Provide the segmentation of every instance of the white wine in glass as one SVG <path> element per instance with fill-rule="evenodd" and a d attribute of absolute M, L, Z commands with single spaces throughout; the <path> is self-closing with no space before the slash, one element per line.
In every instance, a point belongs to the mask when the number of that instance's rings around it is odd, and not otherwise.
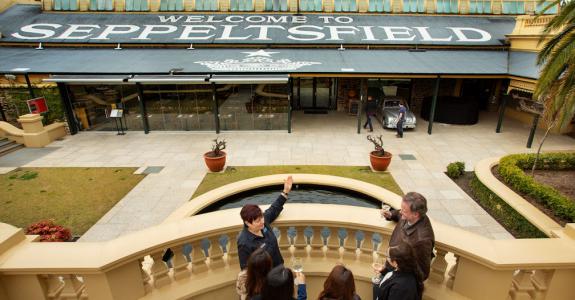
<path fill-rule="evenodd" d="M 303 263 L 302 258 L 296 257 L 297 258 L 293 258 L 292 263 L 292 268 L 294 272 L 303 272 Z"/>

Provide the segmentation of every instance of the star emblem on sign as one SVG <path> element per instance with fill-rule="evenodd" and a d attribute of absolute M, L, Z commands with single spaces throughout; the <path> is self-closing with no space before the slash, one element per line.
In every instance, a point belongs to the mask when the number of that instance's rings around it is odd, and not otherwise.
<path fill-rule="evenodd" d="M 271 54 L 275 54 L 280 52 L 267 52 L 264 50 L 259 50 L 257 51 L 246 52 L 242 52 L 240 53 L 248 54 L 247 57 L 259 56 L 270 57 L 271 57 Z"/>

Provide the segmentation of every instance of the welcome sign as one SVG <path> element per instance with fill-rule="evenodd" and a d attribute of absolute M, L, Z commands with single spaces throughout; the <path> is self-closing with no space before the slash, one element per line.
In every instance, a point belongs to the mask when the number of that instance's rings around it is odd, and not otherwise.
<path fill-rule="evenodd" d="M 0 22 L 5 42 L 106 43 L 169 43 L 249 44 L 369 44 L 458 45 L 501 45 L 507 34 L 511 33 L 515 24 L 514 18 L 504 17 L 423 16 L 355 15 L 314 15 L 261 14 L 239 15 L 163 14 L 87 14 L 69 13 L 63 14 L 43 13 L 35 7 L 16 6 L 0 16 Z"/>

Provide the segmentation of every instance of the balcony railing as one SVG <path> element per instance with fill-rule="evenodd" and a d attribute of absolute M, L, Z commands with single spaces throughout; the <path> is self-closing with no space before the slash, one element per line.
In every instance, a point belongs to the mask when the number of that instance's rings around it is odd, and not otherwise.
<path fill-rule="evenodd" d="M 0 223 L 0 299 L 170 299 L 190 297 L 197 299 L 232 299 L 236 297 L 234 286 L 239 267 L 237 255 L 236 236 L 242 228 L 238 208 L 190 217 L 160 225 L 106 242 L 96 243 L 38 243 L 26 238 L 19 229 Z M 505 299 L 509 296 L 513 299 L 571 299 L 575 292 L 575 225 L 570 223 L 564 230 L 555 233 L 557 238 L 526 240 L 490 240 L 475 234 L 437 222 L 433 222 L 436 238 L 436 256 L 432 263 L 431 275 L 426 284 L 425 296 L 430 299 Z M 363 299 L 371 299 L 371 262 L 384 255 L 394 224 L 381 219 L 377 210 L 357 207 L 311 204 L 287 204 L 279 219 L 273 224 L 277 229 L 279 246 L 287 265 L 293 256 L 304 257 L 304 270 L 308 278 L 308 291 L 311 298 L 319 293 L 325 278 L 336 262 L 342 262 L 354 272 L 358 292 Z M 162 259 L 167 248 L 173 249 L 174 255 L 166 264 Z"/>
<path fill-rule="evenodd" d="M 334 12 L 357 13 L 396 13 L 447 14 L 501 14 L 518 15 L 538 13 L 547 5 L 539 5 L 537 0 L 400 0 L 42 0 L 43 10 L 70 11 L 130 11 L 153 12 L 188 12 L 192 11 L 237 12 L 320 12 L 329 13 Z M 557 14 L 558 6 L 546 12 L 550 14 Z"/>

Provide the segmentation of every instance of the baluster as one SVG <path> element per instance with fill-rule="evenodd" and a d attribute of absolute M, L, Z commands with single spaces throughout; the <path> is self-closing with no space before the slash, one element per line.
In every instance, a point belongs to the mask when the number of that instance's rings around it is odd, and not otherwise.
<path fill-rule="evenodd" d="M 546 298 L 547 290 L 551 279 L 554 273 L 554 270 L 536 270 L 531 278 L 534 288 L 532 295 L 533 300 L 542 300 Z"/>
<path fill-rule="evenodd" d="M 171 248 L 174 254 L 172 261 L 173 271 L 173 276 L 175 280 L 179 280 L 183 278 L 187 278 L 191 276 L 191 272 L 188 268 L 189 263 L 185 256 L 183 252 L 184 244 L 178 245 Z"/>
<path fill-rule="evenodd" d="M 59 276 L 53 275 L 43 275 L 45 281 L 47 286 L 47 295 L 48 299 L 58 299 L 60 295 L 60 294 L 64 288 L 64 282 L 62 282 L 59 278 Z"/>
<path fill-rule="evenodd" d="M 237 243 L 238 233 L 236 232 L 232 232 L 228 233 L 228 242 L 229 240 L 227 251 L 227 262 L 229 266 L 231 266 L 235 264 L 239 264 L 239 261 Z"/>
<path fill-rule="evenodd" d="M 456 272 L 457 274 L 457 269 L 459 261 L 459 256 L 456 254 L 455 253 L 456 262 L 450 269 L 448 273 L 448 277 L 449 277 L 446 283 L 446 286 L 451 289 L 453 289 L 453 285 L 455 280 Z"/>
<path fill-rule="evenodd" d="M 206 259 L 205 254 L 201 246 L 201 240 L 192 243 L 191 261 L 192 263 L 192 273 L 195 274 L 201 273 L 207 271 L 208 268 L 205 262 Z"/>
<path fill-rule="evenodd" d="M 166 264 L 162 259 L 164 252 L 163 248 L 162 250 L 156 252 L 151 254 L 153 262 L 150 270 L 151 276 L 154 281 L 154 288 L 158 288 L 169 284 L 171 281 L 168 275 L 169 270 Z"/>
<path fill-rule="evenodd" d="M 80 281 L 78 279 L 76 275 L 68 274 L 63 276 L 64 286 L 62 291 L 60 294 L 58 299 L 79 299 L 84 289 L 85 289 L 85 285 Z"/>
<path fill-rule="evenodd" d="M 142 280 L 144 288 L 144 290 L 146 294 L 151 292 L 152 291 L 151 278 L 148 273 L 148 272 L 145 271 L 143 267 L 144 263 L 144 259 L 140 257 L 139 262 Z"/>
<path fill-rule="evenodd" d="M 364 238 L 361 244 L 360 251 L 360 260 L 367 263 L 373 263 L 374 259 L 374 252 L 373 233 L 371 232 L 364 232 Z"/>
<path fill-rule="evenodd" d="M 535 289 L 531 281 L 531 277 L 534 271 L 530 270 L 520 270 L 513 276 L 512 283 L 510 293 L 511 299 L 516 300 L 531 300 L 531 293 L 534 293 Z"/>
<path fill-rule="evenodd" d="M 356 252 L 357 248 L 357 240 L 356 235 L 357 231 L 356 230 L 352 230 L 348 228 L 347 230 L 346 228 L 347 233 L 347 237 L 345 238 L 343 248 L 344 248 L 344 252 L 343 257 L 344 261 L 349 261 L 349 260 L 353 261 L 356 260 L 357 254 Z"/>
<path fill-rule="evenodd" d="M 447 265 L 448 265 L 445 259 L 445 256 L 448 252 L 444 250 L 439 248 L 436 248 L 436 256 L 432 262 L 431 265 L 431 271 L 429 277 L 430 280 L 438 283 L 442 283 L 444 281 L 445 277 L 445 273 L 447 269 Z"/>
<path fill-rule="evenodd" d="M 381 241 L 377 247 L 376 251 L 377 253 L 378 258 L 385 258 L 387 255 L 387 250 L 389 246 L 390 237 L 382 234 L 380 234 L 381 237 Z"/>
<path fill-rule="evenodd" d="M 296 235 L 294 239 L 294 256 L 303 258 L 307 256 L 307 243 L 306 238 L 304 234 L 305 226 L 297 226 L 295 227 L 296 231 Z"/>
<path fill-rule="evenodd" d="M 322 228 L 321 226 L 312 227 L 313 232 L 310 243 L 311 248 L 310 255 L 312 257 L 322 257 L 324 256 L 323 247 L 324 243 L 321 234 Z"/>
<path fill-rule="evenodd" d="M 209 250 L 210 264 L 210 269 L 214 269 L 224 267 L 225 265 L 223 258 L 224 253 L 221 246 L 219 242 L 219 236 L 216 236 L 209 239 L 210 241 L 211 246 Z"/>
<path fill-rule="evenodd" d="M 327 257 L 335 259 L 340 260 L 340 240 L 337 228 L 333 227 L 329 227 L 330 234 L 327 240 L 327 250 L 326 255 Z"/>
<path fill-rule="evenodd" d="M 278 240 L 278 246 L 282 255 L 282 256 L 286 257 L 290 254 L 289 252 L 291 244 L 289 239 L 288 232 L 289 227 L 277 227 L 280 232 L 280 234 Z"/>

